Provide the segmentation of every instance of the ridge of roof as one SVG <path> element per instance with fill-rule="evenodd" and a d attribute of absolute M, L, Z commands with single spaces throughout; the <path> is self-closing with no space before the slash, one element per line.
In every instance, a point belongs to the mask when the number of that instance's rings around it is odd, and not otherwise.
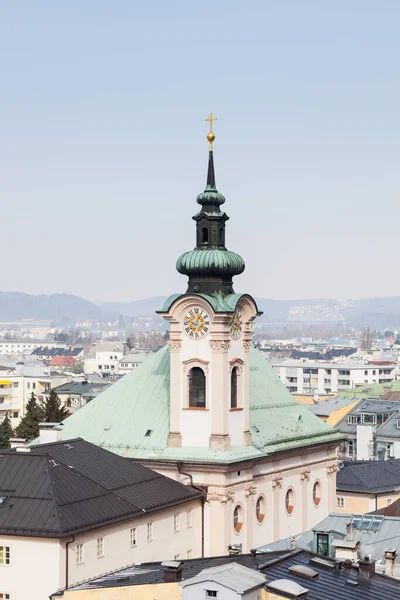
<path fill-rule="evenodd" d="M 0 512 L 0 533 L 7 534 L 54 538 L 63 538 L 74 533 L 81 533 L 119 522 L 202 498 L 203 493 L 130 460 L 124 458 L 81 439 L 76 439 L 35 446 L 27 454 L 9 450 L 1 454 L 0 489 L 10 490 L 5 504 L 11 510 Z M 75 509 L 79 502 L 79 510 Z"/>

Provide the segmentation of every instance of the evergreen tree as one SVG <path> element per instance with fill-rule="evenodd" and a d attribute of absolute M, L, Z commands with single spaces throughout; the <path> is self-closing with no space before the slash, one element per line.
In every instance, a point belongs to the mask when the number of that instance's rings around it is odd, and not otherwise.
<path fill-rule="evenodd" d="M 69 413 L 66 407 L 62 406 L 61 401 L 58 396 L 56 392 L 52 389 L 46 399 L 44 406 L 44 422 L 58 423 L 64 420 L 69 414 Z"/>
<path fill-rule="evenodd" d="M 128 335 L 125 344 L 127 350 L 131 350 L 133 349 L 133 345 L 132 338 L 129 336 Z"/>
<path fill-rule="evenodd" d="M 20 422 L 15 431 L 17 437 L 25 439 L 29 441 L 39 436 L 39 423 L 44 420 L 44 415 L 43 410 L 37 403 L 35 394 L 32 391 L 30 399 L 26 407 L 25 415 Z"/>
<path fill-rule="evenodd" d="M 10 420 L 7 413 L 4 419 L 0 425 L 0 449 L 10 448 L 10 443 L 9 439 L 13 436 L 13 431 Z"/>

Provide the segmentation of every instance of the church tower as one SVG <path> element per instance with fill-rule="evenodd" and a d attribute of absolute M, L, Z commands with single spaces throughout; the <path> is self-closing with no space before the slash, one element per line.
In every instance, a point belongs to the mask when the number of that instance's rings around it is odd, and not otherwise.
<path fill-rule="evenodd" d="M 247 446 L 251 444 L 249 421 L 249 357 L 252 323 L 256 316 L 260 314 L 253 298 L 247 294 L 235 294 L 233 287 L 233 277 L 242 273 L 246 267 L 242 257 L 226 248 L 226 223 L 229 218 L 222 209 L 225 198 L 216 188 L 214 167 L 213 144 L 215 137 L 212 128 L 214 120 L 211 113 L 207 120 L 211 126 L 207 137 L 209 148 L 207 182 L 205 191 L 196 198 L 201 210 L 193 217 L 196 224 L 196 247 L 180 256 L 176 266 L 178 272 L 188 276 L 188 287 L 186 293 L 170 296 L 159 313 L 170 323 L 170 427 L 168 442 L 169 448 L 188 447 L 206 448 L 217 451 L 229 450 L 235 446 Z"/>

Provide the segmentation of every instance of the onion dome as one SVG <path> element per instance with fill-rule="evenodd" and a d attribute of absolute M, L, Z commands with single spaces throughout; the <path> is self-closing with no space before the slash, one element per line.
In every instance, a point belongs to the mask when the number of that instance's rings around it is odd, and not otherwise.
<path fill-rule="evenodd" d="M 225 200 L 224 196 L 218 192 L 216 187 L 212 144 L 215 138 L 212 129 L 212 113 L 206 120 L 210 121 L 210 132 L 207 137 L 210 144 L 208 167 L 207 182 L 205 191 L 197 197 L 197 201 L 201 206 L 201 211 L 192 218 L 196 221 L 196 246 L 193 250 L 186 252 L 179 257 L 176 266 L 178 272 L 189 277 L 187 293 L 205 293 L 212 294 L 218 292 L 225 294 L 234 293 L 232 280 L 233 276 L 241 274 L 245 268 L 244 260 L 237 253 L 227 250 L 225 243 L 225 224 L 229 217 L 220 209 Z"/>

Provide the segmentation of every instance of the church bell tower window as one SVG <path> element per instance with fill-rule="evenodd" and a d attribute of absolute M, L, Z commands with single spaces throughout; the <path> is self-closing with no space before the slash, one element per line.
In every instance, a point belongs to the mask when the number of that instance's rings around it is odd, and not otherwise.
<path fill-rule="evenodd" d="M 209 240 L 208 229 L 209 228 L 203 227 L 202 230 L 201 240 L 202 244 L 207 244 Z"/>
<path fill-rule="evenodd" d="M 237 369 L 233 367 L 231 374 L 231 409 L 239 407 L 238 406 L 238 384 Z"/>
<path fill-rule="evenodd" d="M 189 373 L 189 407 L 194 408 L 206 408 L 206 377 L 204 371 L 199 367 L 193 367 Z"/>

